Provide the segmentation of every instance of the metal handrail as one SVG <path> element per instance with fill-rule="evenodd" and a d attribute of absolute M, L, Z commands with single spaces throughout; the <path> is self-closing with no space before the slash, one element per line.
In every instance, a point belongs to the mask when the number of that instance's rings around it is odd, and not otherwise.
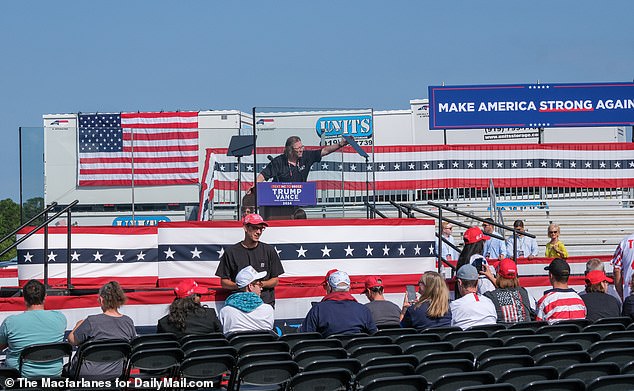
<path fill-rule="evenodd" d="M 381 217 L 382 218 L 388 218 L 386 215 L 381 212 L 373 205 L 365 201 L 364 204 L 368 209 L 368 211 L 371 211 L 372 213 L 377 215 Z M 368 218 L 370 218 L 369 216 Z"/>
<path fill-rule="evenodd" d="M 23 242 L 43 228 L 45 229 L 44 248 L 44 284 L 48 289 L 48 264 L 46 254 L 48 247 L 48 225 L 57 218 L 64 213 L 67 213 L 67 288 L 71 290 L 71 257 L 70 253 L 71 245 L 71 208 L 78 204 L 80 200 L 75 200 L 59 211 L 52 216 L 47 218 L 44 222 L 31 230 L 21 238 L 0 253 L 0 257 Z M 42 214 L 46 214 L 52 207 L 57 206 L 57 203 L 52 203 L 49 207 L 45 209 L 34 218 L 30 220 L 15 231 L 14 234 L 38 217 Z"/>
<path fill-rule="evenodd" d="M 34 221 L 44 214 L 49 212 L 52 209 L 57 206 L 57 202 L 53 202 L 53 203 L 33 217 L 10 233 L 0 240 L 0 244 L 1 243 L 12 237 L 17 234 L 20 230 L 27 226 Z M 1 256 L 5 254 L 5 252 L 1 252 L 0 255 Z"/>

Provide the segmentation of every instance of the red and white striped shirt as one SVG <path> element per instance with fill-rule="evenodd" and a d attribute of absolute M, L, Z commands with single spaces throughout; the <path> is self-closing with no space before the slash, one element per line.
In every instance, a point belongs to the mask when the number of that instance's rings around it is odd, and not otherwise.
<path fill-rule="evenodd" d="M 551 324 L 566 319 L 584 319 L 586 316 L 586 308 L 584 303 L 580 296 L 571 288 L 566 289 L 554 288 L 550 290 L 547 290 L 542 298 L 538 300 L 537 307 L 537 313 L 536 320 L 541 321 L 546 321 Z"/>

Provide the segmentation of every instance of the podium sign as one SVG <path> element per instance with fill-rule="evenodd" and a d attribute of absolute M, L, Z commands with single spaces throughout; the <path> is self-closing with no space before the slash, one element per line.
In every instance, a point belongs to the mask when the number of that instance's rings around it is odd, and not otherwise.
<path fill-rule="evenodd" d="M 295 182 L 291 183 L 283 182 L 261 182 L 257 184 L 257 198 L 259 206 L 312 206 L 316 205 L 316 182 Z"/>

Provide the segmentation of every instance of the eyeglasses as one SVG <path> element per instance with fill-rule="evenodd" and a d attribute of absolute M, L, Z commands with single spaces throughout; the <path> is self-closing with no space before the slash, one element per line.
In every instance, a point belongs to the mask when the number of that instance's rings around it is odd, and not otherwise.
<path fill-rule="evenodd" d="M 548 234 L 554 234 L 559 233 L 559 231 L 548 231 Z"/>
<path fill-rule="evenodd" d="M 491 225 L 489 224 L 483 223 L 482 226 L 483 227 L 485 228 Z"/>
<path fill-rule="evenodd" d="M 259 226 L 251 225 L 247 225 L 247 228 L 254 231 L 263 231 L 267 228 L 264 226 Z"/>

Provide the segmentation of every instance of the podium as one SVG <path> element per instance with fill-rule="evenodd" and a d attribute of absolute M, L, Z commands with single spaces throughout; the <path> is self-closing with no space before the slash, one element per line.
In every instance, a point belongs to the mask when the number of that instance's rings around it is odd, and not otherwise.
<path fill-rule="evenodd" d="M 316 182 L 257 182 L 258 206 L 262 216 L 266 220 L 294 219 L 298 210 L 303 206 L 312 206 L 316 205 Z"/>

